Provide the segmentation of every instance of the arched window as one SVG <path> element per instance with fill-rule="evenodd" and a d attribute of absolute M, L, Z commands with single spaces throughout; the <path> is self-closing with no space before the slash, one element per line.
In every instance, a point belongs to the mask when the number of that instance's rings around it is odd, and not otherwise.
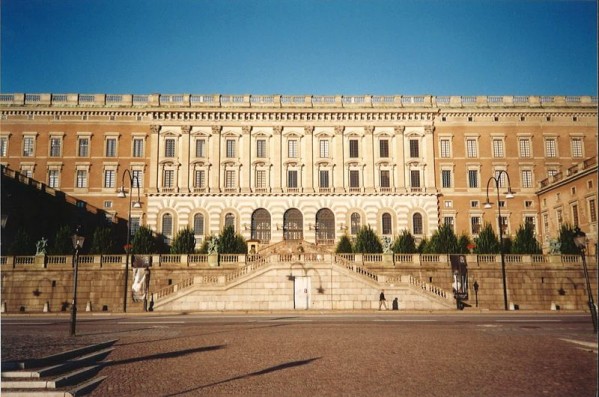
<path fill-rule="evenodd" d="M 330 209 L 324 208 L 317 212 L 316 217 L 316 244 L 326 244 L 330 245 L 334 244 L 335 240 L 335 220 L 333 212 Z"/>
<path fill-rule="evenodd" d="M 252 214 L 251 223 L 251 239 L 259 240 L 262 243 L 269 243 L 271 236 L 271 217 L 269 212 L 265 209 L 258 209 Z"/>
<path fill-rule="evenodd" d="M 382 234 L 385 235 L 391 235 L 392 233 L 392 222 L 391 215 L 388 213 L 383 213 L 382 218 Z"/>
<path fill-rule="evenodd" d="M 204 235 L 204 218 L 203 214 L 195 214 L 194 217 L 193 229 L 195 235 Z"/>
<path fill-rule="evenodd" d="M 423 233 L 423 226 L 422 215 L 419 213 L 415 213 L 412 218 L 413 234 L 416 235 L 422 235 Z"/>
<path fill-rule="evenodd" d="M 293 208 L 286 211 L 284 215 L 283 224 L 284 240 L 299 240 L 303 239 L 303 214 L 297 209 Z"/>
<path fill-rule="evenodd" d="M 232 213 L 228 213 L 225 216 L 224 228 L 225 227 L 231 226 L 235 231 L 235 215 Z"/>
<path fill-rule="evenodd" d="M 163 235 L 168 237 L 172 237 L 173 229 L 173 216 L 169 213 L 167 213 L 163 215 L 162 220 L 162 233 Z"/>
<path fill-rule="evenodd" d="M 353 213 L 351 214 L 350 219 L 350 233 L 351 235 L 355 235 L 358 233 L 361 226 L 361 218 L 359 213 Z"/>

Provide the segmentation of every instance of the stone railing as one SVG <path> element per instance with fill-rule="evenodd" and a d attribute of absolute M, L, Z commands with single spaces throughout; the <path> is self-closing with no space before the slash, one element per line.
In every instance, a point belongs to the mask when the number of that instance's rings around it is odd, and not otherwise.
<path fill-rule="evenodd" d="M 435 295 L 444 299 L 451 299 L 453 295 L 446 292 L 446 291 L 434 285 L 425 282 L 413 276 L 409 276 L 409 284 L 415 286 L 431 294 Z"/>
<path fill-rule="evenodd" d="M 229 269 L 255 263 L 300 262 L 331 262 L 340 263 L 352 270 L 354 265 L 374 267 L 381 266 L 421 266 L 429 264 L 440 264 L 445 265 L 449 263 L 449 257 L 445 254 L 389 254 L 390 261 L 386 261 L 387 254 L 358 254 L 296 253 L 275 253 L 267 255 L 253 254 L 219 254 L 218 265 L 210 265 L 206 254 L 177 254 L 151 255 L 151 262 L 153 267 L 211 267 L 226 265 Z M 73 255 L 55 255 L 39 256 L 31 255 L 29 256 L 0 256 L 0 265 L 2 269 L 14 268 L 19 269 L 31 267 L 38 267 L 50 269 L 73 265 Z M 505 263 L 518 265 L 523 264 L 562 263 L 564 264 L 581 263 L 581 255 L 527 255 L 505 254 Z M 124 267 L 126 263 L 126 254 L 115 254 L 113 255 L 79 255 L 79 264 L 91 267 Z M 469 265 L 482 264 L 500 263 L 502 257 L 498 254 L 466 254 L 466 261 Z M 596 258 L 588 255 L 587 262 L 592 263 Z"/>
<path fill-rule="evenodd" d="M 564 172 L 559 172 L 551 176 L 540 181 L 539 184 L 540 188 L 544 188 L 561 181 L 566 179 L 571 176 L 575 175 L 584 171 L 590 170 L 597 167 L 597 156 L 593 156 L 575 165 L 570 167 Z"/>
<path fill-rule="evenodd" d="M 208 107 L 227 108 L 235 107 L 248 108 L 347 108 L 408 108 L 412 107 L 427 108 L 456 107 L 497 107 L 501 106 L 512 107 L 581 107 L 596 106 L 598 96 L 441 96 L 419 95 L 415 96 L 395 95 L 386 96 L 370 95 L 345 96 L 339 95 L 320 96 L 306 95 L 234 95 L 146 94 L 142 95 L 120 94 L 51 94 L 9 93 L 0 95 L 0 106 L 23 106 L 82 107 L 93 107 L 186 108 Z"/>

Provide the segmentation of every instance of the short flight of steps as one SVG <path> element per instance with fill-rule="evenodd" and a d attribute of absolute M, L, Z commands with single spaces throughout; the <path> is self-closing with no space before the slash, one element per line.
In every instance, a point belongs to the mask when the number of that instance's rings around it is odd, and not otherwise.
<path fill-rule="evenodd" d="M 118 340 L 108 341 L 36 359 L 30 359 L 22 361 L 16 361 L 2 362 L 1 378 L 2 376 L 1 396 L 23 397 L 38 396 L 64 397 L 69 396 L 80 396 L 88 394 L 101 382 L 107 377 L 103 376 L 96 376 L 103 366 L 110 362 L 104 359 L 114 350 L 111 346 Z"/>

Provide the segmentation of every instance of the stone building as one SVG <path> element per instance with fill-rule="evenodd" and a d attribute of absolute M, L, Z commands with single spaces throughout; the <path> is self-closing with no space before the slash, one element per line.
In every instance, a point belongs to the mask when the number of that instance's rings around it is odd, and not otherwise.
<path fill-rule="evenodd" d="M 199 246 L 203 239 L 230 224 L 246 238 L 268 245 L 290 240 L 331 246 L 344 234 L 355 235 L 361 225 L 370 225 L 379 235 L 392 237 L 407 229 L 420 239 L 431 235 L 441 223 L 452 224 L 456 232 L 475 236 L 486 221 L 498 228 L 497 204 L 501 205 L 502 223 L 507 234 L 514 234 L 519 224 L 532 221 L 545 242 L 554 237 L 554 229 L 539 229 L 545 209 L 537 192 L 541 181 L 584 163 L 597 152 L 597 97 L 478 96 L 474 97 L 396 96 L 165 95 L 0 94 L 0 163 L 101 209 L 112 218 L 126 218 L 130 209 L 133 230 L 144 224 L 171 239 L 181 227 L 193 228 Z M 503 187 L 498 201 L 491 210 L 483 208 L 488 196 L 495 203 L 494 175 L 506 189 L 509 183 L 516 197 L 507 201 Z M 577 188 L 586 205 L 596 205 L 595 188 L 585 185 Z M 134 202 L 142 205 L 128 208 L 130 200 L 116 196 L 123 186 Z M 590 216 L 589 231 L 596 230 L 596 217 Z"/>

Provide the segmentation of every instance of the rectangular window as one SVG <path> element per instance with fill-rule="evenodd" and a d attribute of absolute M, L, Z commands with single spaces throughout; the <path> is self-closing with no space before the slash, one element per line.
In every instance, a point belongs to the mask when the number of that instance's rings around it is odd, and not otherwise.
<path fill-rule="evenodd" d="M 380 157 L 383 158 L 388 158 L 389 156 L 389 140 L 387 139 L 381 139 L 379 142 Z"/>
<path fill-rule="evenodd" d="M 61 153 L 61 138 L 54 137 L 50 139 L 50 157 L 60 157 Z"/>
<path fill-rule="evenodd" d="M 359 157 L 359 153 L 358 140 L 356 139 L 352 139 L 350 140 L 349 141 L 349 157 L 351 158 L 355 158 Z"/>
<path fill-rule="evenodd" d="M 388 170 L 381 170 L 380 173 L 380 187 L 383 188 L 390 188 L 390 171 Z"/>
<path fill-rule="evenodd" d="M 441 158 L 449 158 L 450 156 L 450 140 L 448 139 L 442 139 L 440 142 L 440 154 Z"/>
<path fill-rule="evenodd" d="M 558 224 L 558 226 L 560 229 L 563 223 L 563 214 L 561 209 L 558 209 L 556 212 L 556 217 Z"/>
<path fill-rule="evenodd" d="M 141 220 L 140 217 L 133 217 L 132 215 L 131 220 L 131 226 L 130 228 L 131 236 L 134 236 L 140 228 L 141 224 Z"/>
<path fill-rule="evenodd" d="M 496 174 L 493 176 L 497 179 L 499 183 L 498 184 L 500 188 L 506 187 L 507 185 L 507 180 L 506 173 L 501 171 L 502 170 L 497 170 L 493 173 Z"/>
<path fill-rule="evenodd" d="M 529 224 L 535 226 L 535 217 L 533 216 L 525 216 L 524 221 L 525 224 Z"/>
<path fill-rule="evenodd" d="M 32 137 L 24 137 L 23 140 L 23 156 L 26 157 L 32 157 L 34 153 L 34 138 Z"/>
<path fill-rule="evenodd" d="M 133 183 L 133 187 L 136 188 L 138 187 L 141 188 L 143 187 L 143 171 L 141 170 L 132 170 Z"/>
<path fill-rule="evenodd" d="M 204 188 L 205 186 L 205 170 L 195 170 L 194 175 L 194 187 L 197 188 Z"/>
<path fill-rule="evenodd" d="M 170 139 L 165 139 L 165 147 L 164 156 L 167 157 L 175 157 L 175 139 L 172 139 L 168 138 Z"/>
<path fill-rule="evenodd" d="M 519 142 L 520 157 L 525 158 L 530 158 L 531 156 L 531 148 L 530 139 L 526 138 L 528 139 L 520 139 Z"/>
<path fill-rule="evenodd" d="M 164 170 L 163 173 L 163 188 L 172 188 L 174 184 L 174 170 Z"/>
<path fill-rule="evenodd" d="M 503 234 L 506 235 L 508 232 L 508 218 L 505 216 L 501 216 L 499 219 L 501 226 Z"/>
<path fill-rule="evenodd" d="M 298 175 L 297 170 L 288 170 L 287 179 L 287 187 L 290 188 L 298 188 Z"/>
<path fill-rule="evenodd" d="M 7 156 L 8 140 L 6 137 L 2 137 L 1 139 L 0 137 L 0 156 L 4 157 Z"/>
<path fill-rule="evenodd" d="M 235 188 L 237 184 L 236 177 L 236 171 L 234 170 L 227 170 L 225 173 L 225 188 L 228 189 L 233 189 Z"/>
<path fill-rule="evenodd" d="M 572 215 L 573 225 L 578 227 L 579 223 L 578 205 L 574 204 L 571 207 L 572 211 Z"/>
<path fill-rule="evenodd" d="M 256 157 L 259 158 L 266 158 L 267 154 L 266 153 L 266 140 L 264 139 L 258 139 L 256 142 Z"/>
<path fill-rule="evenodd" d="M 501 158 L 504 157 L 504 143 L 502 139 L 493 139 L 492 143 L 493 149 L 493 157 L 497 158 Z"/>
<path fill-rule="evenodd" d="M 474 158 L 478 157 L 477 143 L 476 139 L 467 139 L 466 143 L 467 149 L 467 157 L 470 158 Z"/>
<path fill-rule="evenodd" d="M 360 172 L 357 170 L 350 170 L 349 173 L 349 185 L 350 189 L 359 189 L 360 187 Z"/>
<path fill-rule="evenodd" d="M 454 228 L 454 218 L 449 216 L 450 217 L 444 217 L 444 225 L 449 226 L 453 232 Z"/>
<path fill-rule="evenodd" d="M 78 141 L 78 156 L 81 157 L 88 157 L 89 155 L 89 138 L 85 137 L 86 138 L 79 138 Z"/>
<path fill-rule="evenodd" d="M 411 170 L 410 173 L 410 186 L 413 188 L 419 188 L 421 187 L 420 182 L 420 171 L 418 170 Z"/>
<path fill-rule="evenodd" d="M 76 187 L 79 188 L 86 188 L 87 186 L 87 171 L 85 170 L 77 170 L 76 175 Z"/>
<path fill-rule="evenodd" d="M 133 141 L 133 157 L 143 157 L 144 155 L 144 140 L 140 138 L 134 138 Z"/>
<path fill-rule="evenodd" d="M 412 158 L 416 158 L 420 157 L 419 154 L 419 141 L 413 139 L 409 141 L 410 149 L 410 157 Z"/>
<path fill-rule="evenodd" d="M 551 138 L 552 139 L 546 139 L 545 142 L 545 153 L 546 157 L 557 157 L 556 147 L 556 143 L 555 139 Z"/>
<path fill-rule="evenodd" d="M 572 138 L 571 143 L 571 147 L 572 157 L 583 157 L 582 148 L 582 139 L 580 138 Z"/>
<path fill-rule="evenodd" d="M 530 170 L 522 170 L 521 179 L 522 177 L 522 187 L 525 188 L 531 188 L 532 186 L 532 171 Z"/>
<path fill-rule="evenodd" d="M 319 187 L 322 188 L 328 188 L 330 187 L 329 182 L 329 171 L 327 170 L 320 170 L 319 175 Z"/>
<path fill-rule="evenodd" d="M 289 140 L 288 143 L 288 157 L 291 158 L 297 158 L 298 156 L 298 141 L 296 140 Z"/>
<path fill-rule="evenodd" d="M 58 188 L 59 186 L 59 171 L 57 170 L 49 170 L 48 173 L 48 186 L 52 188 Z"/>
<path fill-rule="evenodd" d="M 478 174 L 478 170 L 468 170 L 468 184 L 469 188 L 477 188 L 479 187 Z"/>
<path fill-rule="evenodd" d="M 589 210 L 589 214 L 590 222 L 596 222 L 597 220 L 597 214 L 596 203 L 595 199 L 589 199 L 588 202 Z"/>
<path fill-rule="evenodd" d="M 382 215 L 382 234 L 385 235 L 391 235 L 392 233 L 392 221 L 391 216 L 387 213 Z"/>
<path fill-rule="evenodd" d="M 117 156 L 116 149 L 116 145 L 117 141 L 116 138 L 107 138 L 106 141 L 106 147 L 105 156 L 108 157 L 115 157 Z"/>
<path fill-rule="evenodd" d="M 451 171 L 449 170 L 442 170 L 442 187 L 445 188 L 450 188 L 451 186 Z"/>
<path fill-rule="evenodd" d="M 266 171 L 264 170 L 256 170 L 256 174 L 255 187 L 259 189 L 265 189 L 266 187 Z"/>
<path fill-rule="evenodd" d="M 105 170 L 104 173 L 104 188 L 114 188 L 115 186 L 115 171 L 113 170 Z"/>
<path fill-rule="evenodd" d="M 481 229 L 481 218 L 478 216 L 474 216 L 472 217 L 471 218 L 471 233 L 477 235 L 475 234 L 479 234 Z"/>
<path fill-rule="evenodd" d="M 206 140 L 204 139 L 196 139 L 195 144 L 195 157 L 201 158 L 205 158 L 206 156 Z"/>
<path fill-rule="evenodd" d="M 319 141 L 320 151 L 320 157 L 323 158 L 328 158 L 329 156 L 329 140 L 321 140 Z"/>

